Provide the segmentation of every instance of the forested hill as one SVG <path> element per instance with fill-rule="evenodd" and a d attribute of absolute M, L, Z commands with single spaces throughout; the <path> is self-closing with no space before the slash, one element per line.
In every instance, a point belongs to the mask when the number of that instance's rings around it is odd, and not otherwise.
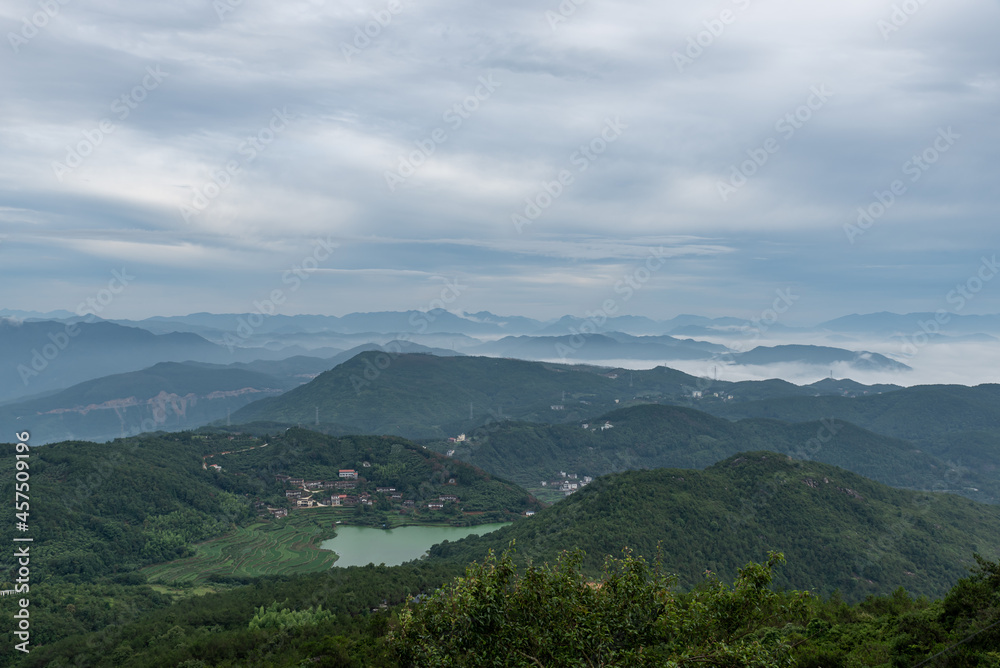
<path fill-rule="evenodd" d="M 444 358 L 415 354 L 393 356 L 386 353 L 362 353 L 304 385 L 281 396 L 253 403 L 233 414 L 233 422 L 267 421 L 312 424 L 318 412 L 320 423 L 332 423 L 364 433 L 384 433 L 427 438 L 451 436 L 490 419 L 502 420 L 505 415 L 540 420 L 553 417 L 552 405 L 559 404 L 567 395 L 575 400 L 569 411 L 559 411 L 556 420 L 582 418 L 597 405 L 602 412 L 615 405 L 613 400 L 626 397 L 628 381 L 565 366 L 515 360 L 478 357 L 458 357 Z"/>
<path fill-rule="evenodd" d="M 402 439 L 376 436 L 337 438 L 295 429 L 265 438 L 189 432 L 149 435 L 106 443 L 66 442 L 32 448 L 30 455 L 30 528 L 27 535 L 34 538 L 32 553 L 37 554 L 47 577 L 74 577 L 78 581 L 111 574 L 132 572 L 144 566 L 189 555 L 194 542 L 222 534 L 266 512 L 266 507 L 290 508 L 295 501 L 286 498 L 285 489 L 293 487 L 276 479 L 277 474 L 314 480 L 339 481 L 339 469 L 358 470 L 357 488 L 342 490 L 354 496 L 380 485 L 393 488 L 413 502 L 436 501 L 442 493 L 457 496 L 466 510 L 482 513 L 464 523 L 487 518 L 504 519 L 541 506 L 520 488 Z M 0 481 L 0 495 L 14 499 L 14 449 L 5 447 L 2 459 L 6 474 Z M 9 551 L 1 560 L 0 581 L 10 581 L 15 559 Z M 6 525 L 2 535 L 9 541 L 14 533 L 13 521 Z M 377 518 L 382 511 L 375 503 L 367 514 Z M 330 497 L 337 489 L 316 493 L 316 498 Z M 443 509 L 441 520 L 455 519 Z"/>
<path fill-rule="evenodd" d="M 947 494 L 921 493 L 891 488 L 830 465 L 793 460 L 775 453 L 758 451 L 736 455 L 704 470 L 666 469 L 627 472 L 603 477 L 530 519 L 485 536 L 440 545 L 431 550 L 432 559 L 478 560 L 490 549 L 500 552 L 513 540 L 521 558 L 552 561 L 562 550 L 580 547 L 587 553 L 585 565 L 596 571 L 607 555 L 620 556 L 624 547 L 652 559 L 661 544 L 666 571 L 678 573 L 686 586 L 698 582 L 706 568 L 729 580 L 745 562 L 765 558 L 769 550 L 783 551 L 789 562 L 776 579 L 778 586 L 831 592 L 838 589 L 845 598 L 856 600 L 872 593 L 888 593 L 901 586 L 912 592 L 939 597 L 967 572 L 975 552 L 993 559 L 1000 551 L 1000 508 Z"/>
<path fill-rule="evenodd" d="M 834 418 L 847 421 L 873 431 L 917 442 L 936 442 L 943 435 L 959 432 L 1000 430 L 1000 384 L 984 384 L 973 387 L 954 385 L 928 385 L 911 387 L 892 392 L 851 398 L 831 396 L 774 397 L 757 401 L 718 404 L 706 409 L 714 414 L 732 419 L 752 417 L 764 417 L 797 422 L 825 418 Z"/>
<path fill-rule="evenodd" d="M 454 451 L 454 456 L 531 489 L 538 488 L 541 482 L 556 479 L 561 471 L 592 477 L 627 470 L 668 467 L 703 468 L 746 449 L 764 449 L 835 465 L 888 485 L 919 490 L 950 491 L 979 501 L 995 503 L 1000 496 L 1000 485 L 992 473 L 962 469 L 960 478 L 955 476 L 949 463 L 924 452 L 906 441 L 876 434 L 840 420 L 820 420 L 795 424 L 767 419 L 749 419 L 733 422 L 689 408 L 650 404 L 620 409 L 580 424 L 557 425 L 508 421 L 477 434 L 473 441 L 436 443 L 433 447 Z"/>
<path fill-rule="evenodd" d="M 665 367 L 639 371 L 482 357 L 450 357 L 370 351 L 362 353 L 286 394 L 249 404 L 232 415 L 233 423 L 265 422 L 323 426 L 340 432 L 393 434 L 411 438 L 439 438 L 452 436 L 509 418 L 548 423 L 567 423 L 583 420 L 623 406 L 641 403 L 660 403 L 697 406 L 782 397 L 889 391 L 892 386 L 866 389 L 855 384 L 829 383 L 802 387 L 780 380 L 738 382 L 710 381 Z"/>
<path fill-rule="evenodd" d="M 1000 384 L 984 384 L 979 386 L 943 385 L 915 386 L 892 392 L 851 398 L 831 396 L 799 397 L 774 397 L 758 401 L 717 403 L 705 406 L 705 410 L 730 419 L 757 417 L 771 418 L 795 422 L 817 420 L 822 418 L 844 420 L 880 434 L 908 440 L 924 452 L 950 463 L 952 487 L 982 487 L 976 480 L 1000 478 Z"/>
<path fill-rule="evenodd" d="M 210 366 L 191 363 L 163 362 L 146 369 L 89 380 L 52 395 L 0 406 L 0 434 L 12 434 L 24 425 L 30 425 L 33 445 L 69 440 L 104 441 L 145 431 L 190 429 L 222 417 L 254 400 L 279 393 L 299 384 L 300 379 L 274 376 L 244 368 Z"/>

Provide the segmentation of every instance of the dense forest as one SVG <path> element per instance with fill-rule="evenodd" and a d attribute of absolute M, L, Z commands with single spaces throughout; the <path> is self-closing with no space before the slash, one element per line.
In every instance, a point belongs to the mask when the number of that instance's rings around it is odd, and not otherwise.
<path fill-rule="evenodd" d="M 1000 496 L 1000 485 L 990 470 L 956 470 L 952 463 L 922 451 L 908 441 L 873 433 L 844 421 L 827 419 L 793 424 L 772 419 L 754 418 L 733 422 L 690 408 L 650 404 L 620 409 L 578 424 L 558 425 L 509 421 L 475 433 L 465 442 L 434 442 L 429 445 L 441 451 L 454 450 L 454 456 L 533 490 L 563 471 L 595 477 L 617 471 L 659 467 L 703 468 L 743 450 L 765 449 L 839 466 L 888 485 L 911 489 L 949 491 L 980 501 L 995 502 Z"/>
<path fill-rule="evenodd" d="M 172 599 L 162 590 L 147 587 L 144 567 L 194 556 L 199 542 L 233 533 L 238 528 L 261 522 L 282 523 L 267 515 L 269 506 L 299 513 L 284 493 L 292 487 L 278 478 L 279 474 L 337 481 L 339 468 L 356 468 L 364 472 L 356 483 L 364 488 L 391 484 L 416 503 L 450 492 L 461 500 L 438 512 L 415 507 L 402 517 L 385 499 L 343 510 L 342 522 L 378 526 L 410 522 L 466 525 L 516 518 L 527 510 L 541 510 L 541 504 L 518 487 L 402 439 L 376 436 L 339 438 L 293 429 L 264 437 L 207 431 L 148 435 L 106 443 L 66 442 L 33 448 L 29 456 L 31 562 L 36 566 L 30 588 L 36 643 L 47 644 L 67 636 L 99 629 L 125 617 L 168 606 Z M 0 495 L 14 499 L 14 449 L 5 447 Z M 0 588 L 11 590 L 17 565 L 13 550 L 6 550 L 0 558 Z M 4 526 L 3 534 L 10 545 L 15 530 L 12 522 Z M 14 597 L 2 597 L 0 610 L 13 610 Z M 12 646 L 11 628 L 5 627 L 2 637 Z M 212 589 L 233 585 L 223 580 Z M 221 461 L 221 471 L 207 466 Z"/>
<path fill-rule="evenodd" d="M 782 380 L 732 382 L 712 381 L 665 367 L 640 371 L 484 357 L 452 357 L 372 351 L 362 353 L 281 396 L 264 399 L 248 405 L 233 414 L 233 420 L 243 423 L 267 421 L 289 425 L 315 425 L 341 433 L 392 434 L 418 439 L 445 438 L 512 419 L 536 422 L 570 424 L 632 404 L 662 403 L 703 408 L 735 402 L 747 402 L 782 397 L 810 397 L 818 395 L 851 395 L 899 390 L 894 386 L 865 387 L 849 381 L 828 381 L 802 387 Z"/>
<path fill-rule="evenodd" d="M 782 551 L 790 563 L 776 575 L 775 584 L 788 589 L 806 589 L 824 594 L 838 591 L 845 600 L 858 601 L 871 594 L 887 594 L 900 587 L 920 595 L 943 596 L 971 564 L 974 551 L 991 558 L 1000 555 L 1000 506 L 981 504 L 957 496 L 895 489 L 827 464 L 799 461 L 768 451 L 735 455 L 704 470 L 668 469 L 626 472 L 602 477 L 527 521 L 488 534 L 434 546 L 430 555 L 462 564 L 481 558 L 491 549 L 498 552 L 510 541 L 516 541 L 520 558 L 537 562 L 554 559 L 562 550 L 582 548 L 588 555 L 581 565 L 588 573 L 597 574 L 606 555 L 618 555 L 624 546 L 649 559 L 660 553 L 664 566 L 679 577 L 679 586 L 692 587 L 707 569 L 731 580 L 746 560 L 764 560 L 770 550 Z"/>
<path fill-rule="evenodd" d="M 43 666 L 327 666 L 481 665 L 482 644 L 521 651 L 489 665 L 575 665 L 552 648 L 571 646 L 579 664 L 628 665 L 909 665 L 944 650 L 949 665 L 991 665 L 990 642 L 999 611 L 1000 508 L 949 494 L 893 488 L 832 465 L 789 457 L 825 423 L 786 424 L 764 419 L 729 422 L 692 409 L 652 405 L 607 412 L 608 429 L 507 422 L 467 446 L 448 444 L 500 464 L 504 446 L 514 454 L 501 476 L 395 436 L 335 436 L 298 428 L 214 429 L 122 439 L 106 444 L 65 442 L 31 450 L 32 653 L 4 656 L 0 665 Z M 338 521 L 385 528 L 404 522 L 466 524 L 519 517 L 513 525 L 487 535 L 439 544 L 425 559 L 398 566 L 308 569 L 234 570 L 227 566 L 195 581 L 169 580 L 163 567 L 206 555 L 206 544 L 288 533 L 286 546 L 333 530 L 330 515 L 316 514 L 307 522 L 274 519 L 274 508 L 307 519 L 286 494 L 300 488 L 289 480 L 338 481 L 341 468 L 359 473 L 349 492 L 390 488 L 416 503 L 408 508 L 372 492 L 370 505 L 332 509 Z M 917 457 L 904 464 L 912 445 L 845 424 L 821 444 L 828 457 L 851 457 L 875 477 L 898 465 L 896 484 L 925 485 L 934 464 Z M 532 475 L 556 463 L 599 476 L 591 483 L 548 509 L 508 479 Z M 659 466 L 672 461 L 705 468 L 660 468 L 599 475 L 608 469 Z M 780 444 L 786 452 L 752 451 L 726 456 L 739 445 Z M 16 563 L 10 551 L 3 556 L 3 588 L 10 588 Z M 459 499 L 442 511 L 419 507 L 446 494 Z M 3 596 L 0 610 L 12 615 L 16 600 Z M 533 633 L 544 640 L 527 646 L 516 636 Z M 10 648 L 17 642 L 9 626 L 1 636 Z M 0 488 L 12 497 L 12 474 Z"/>
<path fill-rule="evenodd" d="M 256 581 L 226 592 L 185 599 L 149 613 L 134 609 L 98 631 L 69 638 L 6 663 L 26 667 L 157 668 L 163 666 L 202 668 L 423 666 L 737 666 L 831 668 L 854 666 L 1000 666 L 1000 564 L 977 558 L 970 572 L 938 601 L 913 597 L 901 588 L 886 596 L 870 596 L 851 606 L 836 595 L 822 597 L 805 592 L 773 590 L 772 577 L 787 567 L 783 555 L 772 553 L 764 563 L 745 565 L 730 585 L 710 572 L 690 591 L 677 591 L 673 577 L 657 562 L 630 555 L 608 561 L 596 578 L 580 569 L 581 553 L 565 553 L 552 565 L 518 567 L 508 551 L 461 570 L 434 562 L 399 566 L 338 569 L 323 574 Z"/>
<path fill-rule="evenodd" d="M 459 496 L 468 512 L 499 512 L 504 519 L 541 506 L 518 487 L 399 438 L 375 437 L 336 438 L 302 430 L 291 430 L 264 439 L 184 432 L 122 439 L 106 444 L 67 442 L 32 449 L 30 462 L 32 498 L 38 499 L 31 512 L 32 528 L 38 535 L 33 545 L 50 576 L 86 576 L 120 573 L 187 555 L 190 544 L 224 532 L 259 515 L 259 504 L 290 507 L 278 474 L 337 481 L 339 468 L 356 468 L 370 478 L 370 484 L 394 485 L 411 500 L 435 499 L 445 490 Z M 13 475 L 7 475 L 0 484 L 0 493 L 13 498 Z M 8 450 L 4 456 L 6 470 L 13 471 L 13 454 Z M 12 566 L 12 556 L 5 554 L 2 562 L 5 574 Z M 205 462 L 223 462 L 222 471 L 205 467 Z M 498 518 L 470 516 L 471 523 Z M 14 529 L 9 525 L 3 530 L 9 541 Z M 217 453 L 246 449 L 228 456 Z"/>
<path fill-rule="evenodd" d="M 931 385 L 910 387 L 899 391 L 852 398 L 831 396 L 799 397 L 773 397 L 756 401 L 727 403 L 707 406 L 706 410 L 729 419 L 759 417 L 795 422 L 818 420 L 823 418 L 841 420 L 881 434 L 908 440 L 927 453 L 939 458 L 952 461 L 965 469 L 985 471 L 994 477 L 1000 465 L 1000 384 L 984 384 L 973 387 L 954 385 Z"/>

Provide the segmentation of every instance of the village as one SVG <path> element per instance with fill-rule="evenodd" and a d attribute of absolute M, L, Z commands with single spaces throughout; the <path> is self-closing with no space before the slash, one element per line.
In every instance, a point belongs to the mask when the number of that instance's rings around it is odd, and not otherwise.
<path fill-rule="evenodd" d="M 576 473 L 567 473 L 560 470 L 558 478 L 548 481 L 541 481 L 541 487 L 561 492 L 568 496 L 581 489 L 588 484 L 593 481 L 593 477 L 585 475 L 581 477 Z"/>
<path fill-rule="evenodd" d="M 439 494 L 435 500 L 417 502 L 412 499 L 403 499 L 403 494 L 394 487 L 388 486 L 373 486 L 355 469 L 339 469 L 337 480 L 307 480 L 282 474 L 275 474 L 275 480 L 285 486 L 284 495 L 293 508 L 305 508 L 375 506 L 380 500 L 384 500 L 403 513 L 419 508 L 434 511 L 444 510 L 447 504 L 458 504 L 461 498 L 453 494 Z M 276 519 L 288 516 L 289 509 L 282 507 L 261 506 Z M 456 485 L 455 478 L 450 478 L 447 485 Z M 364 462 L 362 466 L 370 466 L 370 462 Z"/>

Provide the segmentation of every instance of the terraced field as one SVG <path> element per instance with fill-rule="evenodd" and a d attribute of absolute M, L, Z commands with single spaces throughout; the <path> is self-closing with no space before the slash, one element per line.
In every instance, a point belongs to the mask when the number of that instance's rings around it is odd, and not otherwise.
<path fill-rule="evenodd" d="M 334 537 L 333 522 L 342 516 L 340 510 L 321 508 L 293 514 L 281 520 L 259 523 L 236 530 L 225 536 L 196 545 L 197 552 L 194 556 L 148 567 L 142 570 L 150 583 L 178 583 L 195 584 L 207 581 L 213 575 L 253 577 L 263 575 L 290 574 L 317 572 L 329 569 L 337 559 L 336 553 L 319 549 L 319 544 L 324 540 Z"/>

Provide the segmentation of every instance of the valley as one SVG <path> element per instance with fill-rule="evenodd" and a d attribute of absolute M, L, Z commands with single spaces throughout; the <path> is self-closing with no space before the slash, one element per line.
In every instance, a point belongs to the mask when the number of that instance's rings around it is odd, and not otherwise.
<path fill-rule="evenodd" d="M 290 604 L 314 631 L 336 628 L 349 635 L 315 637 L 327 649 L 375 665 L 394 665 L 370 623 L 394 625 L 407 595 L 428 596 L 472 564 L 508 553 L 514 568 L 529 569 L 578 554 L 579 577 L 598 579 L 608 558 L 643 559 L 672 575 L 679 596 L 697 596 L 706 573 L 733 583 L 748 562 L 765 563 L 778 551 L 786 562 L 771 575 L 776 592 L 809 591 L 819 619 L 836 605 L 862 607 L 872 600 L 895 600 L 931 616 L 934 610 L 908 601 L 948 598 L 978 560 L 1000 559 L 1000 485 L 994 441 L 1000 443 L 995 386 L 864 384 L 841 378 L 798 385 L 780 379 L 735 381 L 700 378 L 663 365 L 644 370 L 478 356 L 428 348 L 408 352 L 390 343 L 364 345 L 329 358 L 303 356 L 223 365 L 207 362 L 163 362 L 143 370 L 95 379 L 27 401 L 0 404 L 0 420 L 37 422 L 40 445 L 32 450 L 32 490 L 47 501 L 32 512 L 38 538 L 32 548 L 47 570 L 32 588 L 41 655 L 10 665 L 29 666 L 61 656 L 91 656 L 96 665 L 153 665 L 170 628 L 160 621 L 185 608 L 215 620 L 235 661 L 250 618 L 258 625 Z M 212 656 L 193 626 L 181 625 L 177 657 Z M 99 630 L 110 619 L 136 638 L 157 630 L 140 651 L 116 631 Z M 294 641 L 281 652 L 302 657 L 314 646 Z M 80 648 L 80 641 L 106 647 L 103 659 Z M 459 531 L 419 543 L 418 533 Z M 103 444 L 74 436 L 78 433 L 107 437 Z M 143 433 L 122 433 L 135 420 Z"/>

